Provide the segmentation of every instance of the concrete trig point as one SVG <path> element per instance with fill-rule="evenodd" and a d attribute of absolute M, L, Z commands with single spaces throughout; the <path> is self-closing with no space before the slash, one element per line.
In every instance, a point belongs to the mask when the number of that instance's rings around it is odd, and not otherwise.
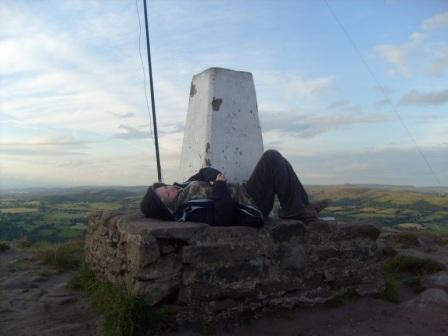
<path fill-rule="evenodd" d="M 252 171 L 263 152 L 263 140 L 258 115 L 258 110 L 252 73 L 219 68 L 210 68 L 192 77 L 189 104 L 183 142 L 180 166 L 180 179 L 185 180 L 201 168 L 210 166 L 223 172 L 229 182 L 237 182 L 248 179 Z"/>

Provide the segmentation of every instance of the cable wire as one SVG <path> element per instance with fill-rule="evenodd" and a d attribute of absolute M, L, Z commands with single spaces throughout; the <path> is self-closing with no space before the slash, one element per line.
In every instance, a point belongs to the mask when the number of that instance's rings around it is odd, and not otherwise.
<path fill-rule="evenodd" d="M 400 123 L 407 133 L 407 134 L 412 141 L 418 152 L 426 164 L 429 170 L 432 174 L 438 186 L 442 186 L 437 174 L 436 174 L 428 160 L 425 155 L 423 151 L 418 144 L 409 128 L 408 128 L 403 119 L 397 110 L 395 106 L 391 101 L 389 96 L 385 88 L 380 82 L 362 55 L 357 45 L 352 38 L 334 11 L 329 4 L 327 0 L 323 0 L 330 12 L 332 16 L 346 37 L 365 67 L 368 72 L 380 90 L 382 94 L 391 107 L 393 111 L 397 117 Z"/>

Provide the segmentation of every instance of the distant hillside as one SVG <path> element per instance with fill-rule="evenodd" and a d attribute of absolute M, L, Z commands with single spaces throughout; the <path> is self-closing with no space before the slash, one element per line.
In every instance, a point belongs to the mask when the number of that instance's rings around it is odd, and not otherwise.
<path fill-rule="evenodd" d="M 24 236 L 33 241 L 45 240 L 55 242 L 84 236 L 88 217 L 92 212 L 99 210 L 110 210 L 122 212 L 139 212 L 139 203 L 147 187 L 112 187 L 108 188 L 94 187 L 80 187 L 78 188 L 33 189 L 11 190 L 0 197 L 0 239 L 10 240 Z"/>
<path fill-rule="evenodd" d="M 400 190 L 413 191 L 421 193 L 427 193 L 448 194 L 448 186 L 443 186 L 437 187 L 431 186 L 423 187 L 419 187 L 408 185 L 397 185 L 375 184 L 344 184 L 340 185 L 310 185 L 306 187 L 313 188 L 317 188 L 321 187 L 328 188 L 342 188 L 346 187 L 361 188 L 375 189 L 388 190 L 390 191 L 395 190 Z"/>
<path fill-rule="evenodd" d="M 147 188 L 143 186 L 133 186 L 131 187 L 94 187 L 27 189 L 11 190 L 2 193 L 0 197 L 0 240 L 4 239 L 9 240 L 24 236 L 33 241 L 45 240 L 52 241 L 61 241 L 84 236 L 88 215 L 97 210 L 110 210 L 122 212 L 138 212 L 140 202 Z M 338 221 L 344 222 L 351 221 L 372 221 L 379 224 L 391 227 L 423 228 L 436 232 L 448 232 L 448 194 L 439 193 L 440 188 L 432 189 L 403 186 L 371 185 L 352 185 L 348 184 L 336 186 L 306 186 L 312 199 L 326 199 L 330 201 L 330 205 L 321 215 L 333 217 Z"/>
<path fill-rule="evenodd" d="M 448 232 L 448 194 L 438 194 L 425 191 L 421 191 L 417 188 L 411 190 L 399 189 L 389 190 L 383 187 L 371 188 L 365 186 L 351 185 L 345 185 L 341 186 L 311 186 L 307 188 L 312 199 L 324 199 L 329 200 L 330 206 L 324 211 L 323 215 L 335 217 L 341 221 L 348 221 L 369 220 L 385 226 L 400 228 L 405 227 L 416 227 L 423 228 L 437 232 Z"/>

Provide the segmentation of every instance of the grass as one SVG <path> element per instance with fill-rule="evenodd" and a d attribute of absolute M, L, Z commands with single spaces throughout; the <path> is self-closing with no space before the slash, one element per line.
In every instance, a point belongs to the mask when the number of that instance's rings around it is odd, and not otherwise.
<path fill-rule="evenodd" d="M 31 242 L 28 238 L 27 236 L 23 235 L 18 239 L 17 245 L 19 248 L 24 249 L 31 247 L 32 243 Z"/>
<path fill-rule="evenodd" d="M 55 269 L 60 271 L 76 269 L 80 264 L 82 260 L 83 254 L 83 250 L 84 242 L 75 240 L 62 243 L 53 244 L 44 242 L 45 243 L 36 243 L 33 247 L 33 252 L 43 263 L 52 267 Z"/>
<path fill-rule="evenodd" d="M 422 291 L 421 281 L 422 277 L 426 275 L 445 270 L 446 269 L 444 265 L 434 260 L 409 256 L 399 255 L 385 260 L 382 265 L 382 269 L 386 284 L 386 289 L 382 296 L 387 300 L 393 302 L 398 302 L 398 290 L 400 286 L 405 286 L 409 287 L 416 292 Z"/>
<path fill-rule="evenodd" d="M 423 230 L 424 228 L 424 226 L 418 223 L 399 223 L 401 224 L 397 224 L 397 226 L 399 229 L 414 230 Z"/>
<path fill-rule="evenodd" d="M 418 231 L 405 231 L 395 234 L 388 239 L 388 246 L 392 247 L 411 248 L 419 247 L 420 243 L 419 240 L 422 239 L 429 240 L 438 245 L 448 245 L 448 234 L 436 233 L 426 230 L 420 230 Z"/>
<path fill-rule="evenodd" d="M 418 275 L 423 275 L 445 270 L 445 266 L 437 261 L 430 259 L 423 258 L 419 258 L 411 256 L 399 255 L 401 256 L 397 256 L 385 263 L 385 271 L 393 274 L 400 273 L 406 273 Z"/>
<path fill-rule="evenodd" d="M 44 218 L 43 218 L 46 224 L 55 223 L 59 223 L 63 222 L 67 223 L 71 221 L 73 219 L 80 217 L 80 213 L 73 213 L 55 210 L 52 210 L 52 211 L 46 214 L 45 214 Z M 86 214 L 87 216 L 87 211 Z"/>
<path fill-rule="evenodd" d="M 392 236 L 388 242 L 394 246 L 400 245 L 401 247 L 406 248 L 418 247 L 419 245 L 419 239 L 417 234 L 413 232 L 401 232 L 397 234 Z"/>
<path fill-rule="evenodd" d="M 142 336 L 147 334 L 148 330 L 173 329 L 174 323 L 171 314 L 165 310 L 157 310 L 151 307 L 141 298 L 132 295 L 125 287 L 98 280 L 93 272 L 87 268 L 86 264 L 82 264 L 79 268 L 70 282 L 69 287 L 73 289 L 85 291 L 90 299 L 94 306 L 98 308 L 104 316 L 104 332 L 105 336 Z"/>
<path fill-rule="evenodd" d="M 346 304 L 348 301 L 350 297 L 349 293 L 344 295 L 339 295 L 327 301 L 324 305 L 330 307 L 340 307 Z"/>
<path fill-rule="evenodd" d="M 65 202 L 63 203 L 55 204 L 54 207 L 55 209 L 64 210 L 83 211 L 84 211 L 88 212 L 90 209 L 88 203 L 84 202 Z"/>
<path fill-rule="evenodd" d="M 355 213 L 357 214 L 353 214 L 350 216 L 356 219 L 391 219 L 395 218 L 395 215 L 391 214 L 383 213 Z"/>
<path fill-rule="evenodd" d="M 11 261 L 8 265 L 8 271 L 11 272 L 15 272 L 21 270 L 27 269 L 29 265 L 30 261 L 32 261 L 32 258 L 30 258 L 24 257 L 26 258 L 22 258 Z"/>
<path fill-rule="evenodd" d="M 427 231 L 422 231 L 420 232 L 419 233 L 420 237 L 428 239 L 431 239 L 436 243 L 440 245 L 448 245 L 448 233 L 444 233 Z"/>
<path fill-rule="evenodd" d="M 5 241 L 0 241 L 0 252 L 2 252 L 10 249 L 11 247 L 9 243 Z"/>
<path fill-rule="evenodd" d="M 15 208 L 2 208 L 0 209 L 0 213 L 12 214 L 25 213 L 37 212 L 40 209 L 36 208 L 30 208 L 19 207 Z"/>
<path fill-rule="evenodd" d="M 391 302 L 398 303 L 398 294 L 399 282 L 396 278 L 395 275 L 387 273 L 383 271 L 385 282 L 385 290 L 382 294 L 383 299 L 384 299 Z"/>
<path fill-rule="evenodd" d="M 100 210 L 117 210 L 123 207 L 122 206 L 122 205 L 117 203 L 107 202 L 94 202 L 89 204 L 91 209 Z"/>

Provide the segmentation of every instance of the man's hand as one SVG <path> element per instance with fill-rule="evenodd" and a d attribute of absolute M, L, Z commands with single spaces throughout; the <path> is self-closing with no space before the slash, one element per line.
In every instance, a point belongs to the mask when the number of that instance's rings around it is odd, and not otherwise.
<path fill-rule="evenodd" d="M 225 174 L 219 173 L 216 178 L 215 181 L 226 181 L 226 177 L 223 175 Z M 213 185 L 214 183 L 214 181 L 210 181 L 210 184 Z"/>
<path fill-rule="evenodd" d="M 221 173 L 219 173 L 216 178 L 215 181 L 226 181 L 226 177 Z"/>

